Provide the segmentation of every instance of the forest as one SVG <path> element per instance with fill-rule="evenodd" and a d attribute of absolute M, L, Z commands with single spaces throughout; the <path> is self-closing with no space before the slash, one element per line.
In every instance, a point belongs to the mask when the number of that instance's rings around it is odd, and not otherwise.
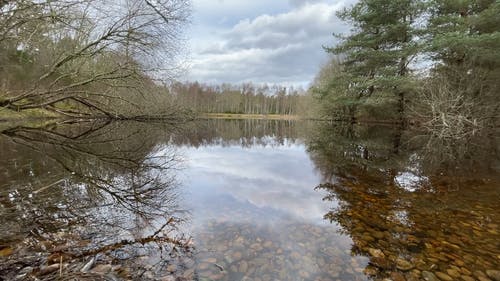
<path fill-rule="evenodd" d="M 165 1 L 131 0 L 122 5 L 108 1 L 86 0 L 64 1 L 5 1 L 0 1 L 0 116 L 30 111 L 34 114 L 76 117 L 121 119 L 172 118 L 200 113 L 231 113 L 295 115 L 310 118 L 354 122 L 380 122 L 417 125 L 439 130 L 443 135 L 460 136 L 479 129 L 497 126 L 499 113 L 498 93 L 500 86 L 500 2 L 493 0 L 396 0 L 362 0 L 338 12 L 337 17 L 352 27 L 348 34 L 334 34 L 335 44 L 323 47 L 330 57 L 306 90 L 287 86 L 246 83 L 213 85 L 176 79 L 176 74 L 182 67 L 176 56 L 182 44 L 181 35 L 189 20 L 189 0 Z"/>
<path fill-rule="evenodd" d="M 220 85 L 206 85 L 196 82 L 174 83 L 170 89 L 176 104 L 185 108 L 189 108 L 197 112 L 208 113 L 252 114 L 262 114 L 295 115 L 306 116 L 308 111 L 313 102 L 311 95 L 308 95 L 304 89 L 277 85 L 255 85 L 251 83 L 243 83 L 239 85 L 224 84 Z"/>
<path fill-rule="evenodd" d="M 323 103 L 322 115 L 332 119 L 347 120 L 399 120 L 401 124 L 416 123 L 440 132 L 445 136 L 460 137 L 477 129 L 497 126 L 499 113 L 498 95 L 500 87 L 500 2 L 493 0 L 474 1 L 470 0 L 399 0 L 395 1 L 373 0 L 363 0 L 339 12 L 337 16 L 352 27 L 348 35 L 335 34 L 340 43 L 334 46 L 326 46 L 325 50 L 332 55 L 331 61 L 323 67 L 313 83 L 312 92 Z"/>

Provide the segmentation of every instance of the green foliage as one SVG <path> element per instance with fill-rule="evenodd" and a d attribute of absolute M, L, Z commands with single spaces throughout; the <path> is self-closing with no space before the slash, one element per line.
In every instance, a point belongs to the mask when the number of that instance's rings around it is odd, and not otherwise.
<path fill-rule="evenodd" d="M 45 119 L 57 117 L 58 115 L 53 112 L 47 110 L 41 109 L 33 109 L 22 111 L 20 112 L 4 108 L 0 108 L 0 121 L 10 121 L 24 119 L 32 119 L 47 118 Z"/>
<path fill-rule="evenodd" d="M 426 92 L 420 93 L 428 110 L 421 111 L 431 125 L 447 132 L 451 130 L 457 132 L 456 137 L 462 136 L 465 132 L 493 125 L 498 121 L 498 93 L 500 89 L 500 83 L 498 79 L 500 75 L 500 2 L 492 0 L 473 1 L 469 0 L 436 0 L 432 2 L 428 27 L 428 52 L 436 63 L 436 67 L 432 68 L 433 76 L 425 83 L 432 86 L 426 88 Z M 444 99 L 449 102 L 443 103 Z"/>
<path fill-rule="evenodd" d="M 338 14 L 341 19 L 350 23 L 353 28 L 348 36 L 335 35 L 340 39 L 339 45 L 325 49 L 337 57 L 334 69 L 329 65 L 324 67 L 316 79 L 312 89 L 316 97 L 322 102 L 325 115 L 338 120 L 338 116 L 348 114 L 345 119 L 381 119 L 398 117 L 402 122 L 408 118 L 417 118 L 421 120 L 438 120 L 435 116 L 445 112 L 456 115 L 445 120 L 467 120 L 474 124 L 485 124 L 481 120 L 494 119 L 498 114 L 499 107 L 497 96 L 500 88 L 500 2 L 493 0 L 447 0 L 415 1 L 361 0 L 350 8 L 346 8 Z M 420 73 L 427 74 L 419 77 L 415 71 L 418 66 Z M 449 102 L 443 103 L 442 98 Z M 418 64 L 423 60 L 425 64 Z"/>
<path fill-rule="evenodd" d="M 500 46 L 500 2 L 492 0 L 485 1 L 451 1 L 437 0 L 432 2 L 431 14 L 427 31 L 430 37 L 429 44 L 429 51 L 434 55 L 434 59 L 443 63 L 443 65 L 453 68 L 473 61 L 478 64 L 499 63 L 498 51 Z"/>
<path fill-rule="evenodd" d="M 365 101 L 373 96 L 392 94 L 398 101 L 396 105 L 396 111 L 402 115 L 405 109 L 405 96 L 411 93 L 412 89 L 408 87 L 413 81 L 410 67 L 422 45 L 418 37 L 422 32 L 421 28 L 416 23 L 424 11 L 424 5 L 422 1 L 414 1 L 402 0 L 398 1 L 378 0 L 363 0 L 351 7 L 341 11 L 338 15 L 341 19 L 350 23 L 353 27 L 349 36 L 336 35 L 341 41 L 337 46 L 325 49 L 329 52 L 341 58 L 337 63 L 341 68 L 328 78 L 329 82 L 321 84 L 316 90 L 318 96 L 323 102 L 327 100 L 325 110 L 330 111 L 341 110 L 350 114 L 349 118 L 354 120 L 360 106 L 373 107 L 373 100 Z"/>

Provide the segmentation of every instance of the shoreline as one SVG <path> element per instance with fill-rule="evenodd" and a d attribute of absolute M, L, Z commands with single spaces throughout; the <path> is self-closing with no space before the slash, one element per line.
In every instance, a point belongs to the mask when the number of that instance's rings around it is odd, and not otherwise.
<path fill-rule="evenodd" d="M 203 113 L 199 114 L 198 119 L 248 119 L 271 120 L 299 120 L 304 119 L 299 116 L 295 115 L 290 115 L 268 114 L 243 114 L 223 113 Z"/>

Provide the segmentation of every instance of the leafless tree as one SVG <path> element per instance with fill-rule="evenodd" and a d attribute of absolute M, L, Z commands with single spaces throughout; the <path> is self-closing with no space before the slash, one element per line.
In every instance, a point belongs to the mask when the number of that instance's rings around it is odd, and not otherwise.
<path fill-rule="evenodd" d="M 437 76 L 431 79 L 426 80 L 420 91 L 419 100 L 409 107 L 416 120 L 422 120 L 424 126 L 434 135 L 439 138 L 461 139 L 478 133 L 495 122 L 498 110 L 498 104 L 494 102 L 496 98 L 496 93 L 489 88 L 494 83 L 486 80 L 489 73 L 477 70 L 475 72 L 463 73 L 456 71 L 456 82 L 442 76 Z"/>
<path fill-rule="evenodd" d="M 176 66 L 174 62 L 180 41 L 181 28 L 187 22 L 189 10 L 189 0 L 123 0 L 119 1 L 97 0 L 81 0 L 7 1 L 3 0 L 0 5 L 0 52 L 10 52 L 27 60 L 22 64 L 13 64 L 8 61 L 9 55 L 0 57 L 5 61 L 0 68 L 1 72 L 8 74 L 12 67 L 31 68 L 24 82 L 15 84 L 16 79 L 8 75 L 3 76 L 0 94 L 0 106 L 16 110 L 36 108 L 62 109 L 56 105 L 63 103 L 77 104 L 75 112 L 82 113 L 81 107 L 87 109 L 86 114 L 98 113 L 110 117 L 119 117 L 120 113 L 116 110 L 117 104 L 141 108 L 141 103 L 134 101 L 134 96 L 144 96 L 146 91 L 155 87 L 153 79 L 168 77 Z M 72 113 L 69 109 L 65 113 Z"/>

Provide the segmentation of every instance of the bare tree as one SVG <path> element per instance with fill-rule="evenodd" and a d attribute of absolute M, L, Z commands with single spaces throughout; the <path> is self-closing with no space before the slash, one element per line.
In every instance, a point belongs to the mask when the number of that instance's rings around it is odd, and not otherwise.
<path fill-rule="evenodd" d="M 458 83 L 454 83 L 447 77 L 439 75 L 426 81 L 420 92 L 419 101 L 412 105 L 410 109 L 416 120 L 421 120 L 423 126 L 439 139 L 441 138 L 460 139 L 479 133 L 481 130 L 492 126 L 497 118 L 498 104 L 494 102 L 496 98 L 496 93 L 490 89 L 495 86 L 493 82 L 488 80 L 490 72 L 477 70 L 464 74 L 456 70 L 456 74 Z"/>
<path fill-rule="evenodd" d="M 27 58 L 23 63 L 12 64 L 7 61 L 0 69 L 4 73 L 9 73 L 11 67 L 33 69 L 24 82 L 16 84 L 16 77 L 5 75 L 2 81 L 3 88 L 0 92 L 0 106 L 16 110 L 20 110 L 40 107 L 62 111 L 60 104 L 72 104 L 73 112 L 105 115 L 109 117 L 122 117 L 123 113 L 118 112 L 117 107 L 123 105 L 140 108 L 141 104 L 134 101 L 136 96 L 144 96 L 146 91 L 154 87 L 153 80 L 170 74 L 175 67 L 173 62 L 177 52 L 181 28 L 187 21 L 189 10 L 189 0 L 124 0 L 120 1 L 94 0 L 87 0 L 3 1 L 0 11 L 0 52 Z"/>

